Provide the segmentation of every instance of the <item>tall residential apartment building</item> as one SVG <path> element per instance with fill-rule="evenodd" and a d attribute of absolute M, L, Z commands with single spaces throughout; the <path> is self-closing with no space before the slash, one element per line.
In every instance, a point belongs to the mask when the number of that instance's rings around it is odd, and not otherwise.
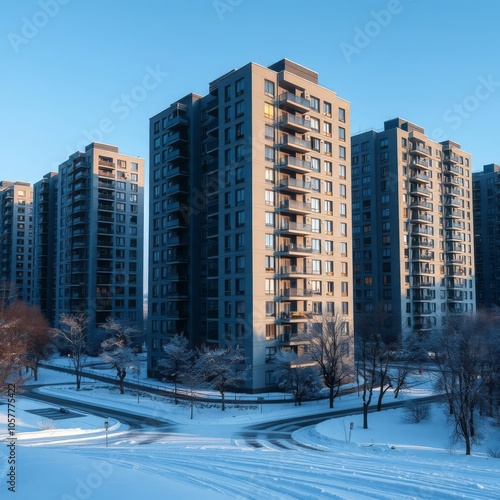
<path fill-rule="evenodd" d="M 26 182 L 14 182 L 2 180 L 0 184 L 0 282 L 3 286 L 8 284 L 11 289 L 15 288 L 16 297 L 29 303 L 32 299 L 33 287 L 32 246 L 33 242 L 33 190 L 31 184 Z"/>
<path fill-rule="evenodd" d="M 117 147 L 93 142 L 85 148 L 85 152 L 76 152 L 58 167 L 56 287 L 55 320 L 57 325 L 61 314 L 86 313 L 90 319 L 88 330 L 92 338 L 92 333 L 111 316 L 142 325 L 143 313 L 143 247 L 144 163 L 142 159 L 120 153 Z"/>
<path fill-rule="evenodd" d="M 475 285 L 473 236 L 471 156 L 460 149 L 460 145 L 451 141 L 435 142 L 425 135 L 423 128 L 398 118 L 385 122 L 383 132 L 371 131 L 352 136 L 352 178 L 354 306 L 355 324 L 365 315 L 371 316 L 379 310 L 384 316 L 387 338 L 399 341 L 413 332 L 422 333 L 439 327 L 445 315 L 471 312 L 475 310 Z"/>
<path fill-rule="evenodd" d="M 500 306 L 500 165 L 494 164 L 488 164 L 483 167 L 483 172 L 473 172 L 474 233 L 476 274 L 477 305 L 486 307 L 494 305 Z"/>
<path fill-rule="evenodd" d="M 150 119 L 150 180 L 149 323 L 148 373 L 154 376 L 163 345 L 175 334 L 185 334 L 194 345 L 237 346 L 243 349 L 251 374 L 245 390 L 260 391 L 273 386 L 273 361 L 278 350 L 289 349 L 302 352 L 305 341 L 302 334 L 330 312 L 341 315 L 344 335 L 351 335 L 352 295 L 351 267 L 350 104 L 319 84 L 317 73 L 288 60 L 282 60 L 268 67 L 252 63 L 230 72 L 211 82 L 207 96 L 190 94 Z"/>
<path fill-rule="evenodd" d="M 41 308 L 42 312 L 53 326 L 55 318 L 57 238 L 57 194 L 58 174 L 51 171 L 33 186 L 34 229 L 33 234 L 33 303 Z"/>

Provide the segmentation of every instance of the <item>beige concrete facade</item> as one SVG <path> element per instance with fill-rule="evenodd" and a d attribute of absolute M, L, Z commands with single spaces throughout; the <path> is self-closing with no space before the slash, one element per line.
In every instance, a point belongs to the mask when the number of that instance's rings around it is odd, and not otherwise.
<path fill-rule="evenodd" d="M 344 316 L 345 335 L 352 335 L 351 189 L 350 184 L 350 104 L 319 84 L 317 73 L 285 59 L 268 68 L 251 63 L 212 82 L 207 96 L 187 96 L 152 118 L 150 128 L 151 165 L 150 286 L 150 352 L 148 370 L 154 376 L 162 345 L 175 333 L 185 333 L 194 344 L 237 345 L 244 350 L 251 373 L 246 390 L 263 391 L 273 387 L 273 360 L 278 349 L 304 350 L 303 332 L 332 311 Z M 162 251 L 166 251 L 166 260 L 162 262 Z M 175 263 L 167 260 L 177 254 Z M 164 284 L 166 296 L 160 296 Z"/>
<path fill-rule="evenodd" d="M 0 283 L 15 287 L 15 293 L 18 298 L 29 303 L 32 299 L 33 289 L 33 270 L 32 266 L 33 230 L 33 189 L 31 184 L 27 182 L 1 180 L 0 186 Z"/>
<path fill-rule="evenodd" d="M 352 137 L 353 234 L 355 322 L 364 315 L 372 314 L 380 304 L 388 317 L 386 336 L 399 341 L 413 332 L 424 332 L 440 328 L 443 317 L 449 314 L 460 314 L 476 311 L 473 237 L 471 156 L 460 148 L 460 144 L 450 141 L 438 143 L 426 136 L 422 128 L 399 118 L 385 122 L 383 131 L 363 133 Z"/>
<path fill-rule="evenodd" d="M 58 242 L 56 272 L 56 290 L 55 321 L 57 326 L 61 314 L 84 313 L 90 316 L 89 332 L 93 332 L 110 317 L 120 318 L 143 326 L 143 258 L 144 238 L 143 234 L 144 204 L 144 159 L 120 153 L 117 147 L 98 143 L 91 143 L 84 152 L 77 152 L 59 166 L 57 220 Z"/>

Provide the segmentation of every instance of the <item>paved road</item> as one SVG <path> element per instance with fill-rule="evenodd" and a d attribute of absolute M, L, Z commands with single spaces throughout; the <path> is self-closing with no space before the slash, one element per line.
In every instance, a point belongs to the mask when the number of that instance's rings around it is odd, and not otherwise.
<path fill-rule="evenodd" d="M 123 442 L 139 444 L 147 444 L 160 441 L 168 441 L 169 437 L 177 439 L 184 435 L 197 436 L 201 441 L 203 437 L 196 427 L 190 426 L 184 426 L 175 422 L 155 417 L 142 416 L 122 410 L 104 409 L 99 406 L 84 402 L 66 400 L 62 397 L 43 394 L 36 392 L 36 388 L 29 388 L 25 393 L 25 397 L 51 404 L 57 407 L 65 406 L 80 412 L 85 412 L 105 418 L 113 418 L 128 425 L 130 430 L 109 433 L 109 445 L 118 445 Z M 281 450 L 294 450 L 301 449 L 320 450 L 295 441 L 292 436 L 293 432 L 303 427 L 314 425 L 330 418 L 339 417 L 362 413 L 362 409 L 356 409 L 322 411 L 313 415 L 274 420 L 263 423 L 250 425 L 243 429 L 236 430 L 232 425 L 221 425 L 217 433 L 219 437 L 234 440 L 243 440 L 249 447 L 256 448 L 270 447 Z M 102 445 L 102 434 L 100 436 L 70 439 L 65 439 L 64 443 L 71 444 L 81 443 L 90 446 L 98 444 Z M 384 409 L 395 408 L 405 405 L 408 401 L 392 401 L 383 405 Z M 421 402 L 431 402 L 439 400 L 442 396 L 421 397 Z M 376 405 L 370 407 L 369 412 L 376 411 Z"/>

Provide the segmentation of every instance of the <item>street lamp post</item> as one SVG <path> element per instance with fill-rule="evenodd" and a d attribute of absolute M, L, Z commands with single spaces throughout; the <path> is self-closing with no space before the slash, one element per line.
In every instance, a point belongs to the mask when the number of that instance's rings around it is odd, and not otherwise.
<path fill-rule="evenodd" d="M 106 447 L 108 447 L 108 435 L 109 421 L 107 420 L 105 420 L 104 424 L 106 435 Z"/>

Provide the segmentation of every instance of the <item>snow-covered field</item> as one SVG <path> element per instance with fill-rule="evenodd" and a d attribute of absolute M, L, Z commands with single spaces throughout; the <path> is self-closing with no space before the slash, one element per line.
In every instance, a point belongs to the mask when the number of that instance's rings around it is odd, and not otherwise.
<path fill-rule="evenodd" d="M 106 448 L 103 418 L 67 407 L 82 416 L 52 421 L 39 415 L 51 407 L 57 412 L 60 407 L 18 395 L 16 403 L 16 493 L 12 498 L 31 500 L 60 499 L 208 499 L 231 498 L 245 499 L 396 498 L 436 499 L 459 498 L 500 498 L 500 460 L 489 457 L 488 448 L 500 448 L 500 432 L 498 428 L 485 426 L 471 456 L 465 457 L 459 442 L 453 450 L 450 444 L 450 432 L 443 409 L 434 405 L 430 420 L 414 424 L 404 423 L 402 409 L 369 414 L 369 430 L 363 430 L 361 414 L 327 420 L 317 425 L 296 430 L 291 438 L 287 433 L 287 426 L 270 425 L 268 430 L 251 429 L 254 425 L 328 410 L 326 402 L 309 402 L 299 409 L 289 404 L 231 406 L 223 413 L 218 405 L 195 404 L 191 420 L 189 404 L 174 405 L 170 400 L 141 393 L 137 403 L 137 393 L 118 394 L 116 389 L 103 383 L 85 384 L 85 390 L 76 392 L 72 385 L 56 385 L 65 382 L 74 382 L 71 376 L 43 370 L 39 382 L 54 385 L 41 389 L 43 393 L 91 402 L 104 408 L 125 409 L 138 414 L 171 422 L 162 429 L 149 427 L 131 428 L 114 419 L 109 419 L 109 446 Z M 0 404 L 0 439 L 8 439 L 0 447 L 0 496 L 8 498 L 9 444 L 6 428 L 7 406 Z M 336 401 L 336 409 L 359 408 L 360 399 L 355 394 Z M 424 395 L 428 389 L 422 386 L 405 397 Z"/>

